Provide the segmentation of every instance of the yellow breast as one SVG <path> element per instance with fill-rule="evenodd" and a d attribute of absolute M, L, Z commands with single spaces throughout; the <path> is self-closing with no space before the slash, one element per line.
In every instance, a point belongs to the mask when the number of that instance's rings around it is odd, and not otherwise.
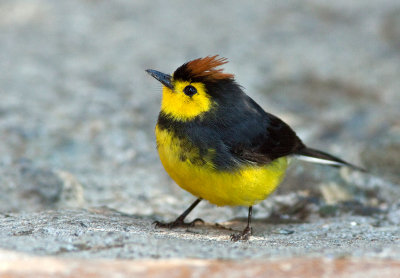
<path fill-rule="evenodd" d="M 195 148 L 182 148 L 186 144 L 182 140 L 175 137 L 169 132 L 156 127 L 155 131 L 160 159 L 165 169 L 172 179 L 181 187 L 197 197 L 207 200 L 212 203 L 219 206 L 251 206 L 267 198 L 277 187 L 281 183 L 287 168 L 287 161 L 286 157 L 280 158 L 265 166 L 250 165 L 246 165 L 234 171 L 224 171 L 216 170 L 212 162 L 212 158 L 215 151 L 210 149 L 207 154 L 201 158 L 201 162 L 199 164 L 199 151 Z"/>

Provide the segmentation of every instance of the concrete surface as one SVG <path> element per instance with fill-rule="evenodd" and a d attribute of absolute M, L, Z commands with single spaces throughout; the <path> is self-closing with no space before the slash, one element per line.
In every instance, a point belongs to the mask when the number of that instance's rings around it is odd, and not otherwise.
<path fill-rule="evenodd" d="M 256 219 L 253 226 L 254 234 L 249 242 L 230 242 L 231 233 L 242 231 L 246 219 L 238 219 L 216 225 L 212 223 L 200 224 L 192 228 L 184 228 L 173 230 L 154 229 L 151 219 L 135 216 L 129 216 L 103 208 L 101 209 L 48 211 L 37 213 L 23 213 L 2 215 L 0 219 L 0 246 L 4 249 L 39 255 L 50 255 L 59 257 L 92 259 L 97 258 L 122 259 L 157 258 L 236 259 L 264 259 L 288 257 L 318 257 L 335 258 L 346 257 L 388 259 L 400 259 L 400 251 L 398 225 L 392 224 L 378 216 L 374 217 L 366 217 L 345 215 L 340 217 L 328 218 L 311 221 L 303 221 L 267 219 Z"/>
<path fill-rule="evenodd" d="M 397 264 L 400 256 L 400 92 L 400 3 L 395 0 L 373 1 L 246 1 L 131 1 L 79 0 L 61 1 L 39 0 L 2 0 L 0 5 L 0 244 L 2 259 L 10 254 L 23 261 L 47 260 L 63 265 L 69 259 L 81 265 L 81 259 L 89 260 L 91 265 L 101 265 L 100 260 L 128 259 L 120 262 L 130 264 L 133 259 L 148 259 L 155 263 L 161 258 L 176 259 L 213 259 L 251 260 L 258 259 L 268 264 L 276 260 L 300 260 L 307 269 L 311 262 L 307 258 L 335 260 L 345 257 L 349 264 L 353 259 L 370 262 L 378 259 L 377 270 L 387 262 Z M 156 231 L 151 224 L 154 220 L 172 220 L 193 201 L 193 197 L 179 188 L 168 178 L 157 157 L 153 132 L 160 103 L 160 85 L 143 72 L 147 67 L 170 73 L 185 61 L 216 53 L 229 58 L 226 70 L 234 73 L 247 92 L 268 111 L 278 115 L 292 126 L 307 145 L 325 150 L 369 169 L 369 175 L 294 161 L 284 183 L 270 198 L 254 208 L 255 236 L 249 243 L 233 243 L 227 240 L 232 229 L 241 229 L 245 223 L 246 208 L 218 208 L 203 202 L 190 217 L 202 217 L 208 223 L 188 230 Z M 1 259 L 0 273 L 13 265 L 11 261 Z M 226 228 L 215 227 L 217 222 Z"/>

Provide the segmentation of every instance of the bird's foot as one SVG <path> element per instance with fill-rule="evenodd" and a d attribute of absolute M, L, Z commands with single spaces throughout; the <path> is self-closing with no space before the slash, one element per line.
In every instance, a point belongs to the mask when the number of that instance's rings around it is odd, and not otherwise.
<path fill-rule="evenodd" d="M 231 237 L 231 241 L 235 241 L 234 242 L 241 240 L 239 241 L 245 241 L 249 240 L 249 239 L 252 234 L 252 228 L 248 226 L 240 233 L 238 234 L 232 234 Z"/>
<path fill-rule="evenodd" d="M 179 218 L 175 220 L 175 221 L 167 223 L 163 223 L 158 221 L 152 222 L 154 223 L 156 228 L 164 228 L 171 229 L 180 227 L 184 227 L 186 228 L 190 227 L 194 227 L 196 223 L 204 223 L 204 221 L 202 219 L 198 218 L 192 221 L 187 223 L 183 221 L 184 220 Z"/>

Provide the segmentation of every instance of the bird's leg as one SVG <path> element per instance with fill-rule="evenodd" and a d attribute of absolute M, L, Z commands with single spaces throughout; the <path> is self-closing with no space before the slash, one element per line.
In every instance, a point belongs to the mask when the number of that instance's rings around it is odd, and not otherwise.
<path fill-rule="evenodd" d="M 248 240 L 252 233 L 251 223 L 252 211 L 252 206 L 249 207 L 248 216 L 248 220 L 247 225 L 243 231 L 241 233 L 237 234 L 232 234 L 231 236 L 231 240 L 233 241 L 237 241 L 241 240 L 246 241 Z"/>
<path fill-rule="evenodd" d="M 187 223 L 184 222 L 185 217 L 197 206 L 202 199 L 198 198 L 195 202 L 180 215 L 175 221 L 168 223 L 164 223 L 157 221 L 154 222 L 156 228 L 168 228 L 170 229 L 178 227 L 192 227 L 198 222 L 204 223 L 203 219 L 197 218 L 191 222 Z"/>

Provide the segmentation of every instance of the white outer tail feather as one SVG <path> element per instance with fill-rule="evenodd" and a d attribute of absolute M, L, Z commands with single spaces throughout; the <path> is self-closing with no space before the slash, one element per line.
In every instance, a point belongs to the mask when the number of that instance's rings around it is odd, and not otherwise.
<path fill-rule="evenodd" d="M 296 158 L 300 160 L 312 163 L 328 165 L 339 166 L 345 166 L 347 165 L 339 162 L 338 162 L 330 160 L 326 160 L 326 159 L 312 157 L 308 156 L 300 155 L 295 155 Z"/>

